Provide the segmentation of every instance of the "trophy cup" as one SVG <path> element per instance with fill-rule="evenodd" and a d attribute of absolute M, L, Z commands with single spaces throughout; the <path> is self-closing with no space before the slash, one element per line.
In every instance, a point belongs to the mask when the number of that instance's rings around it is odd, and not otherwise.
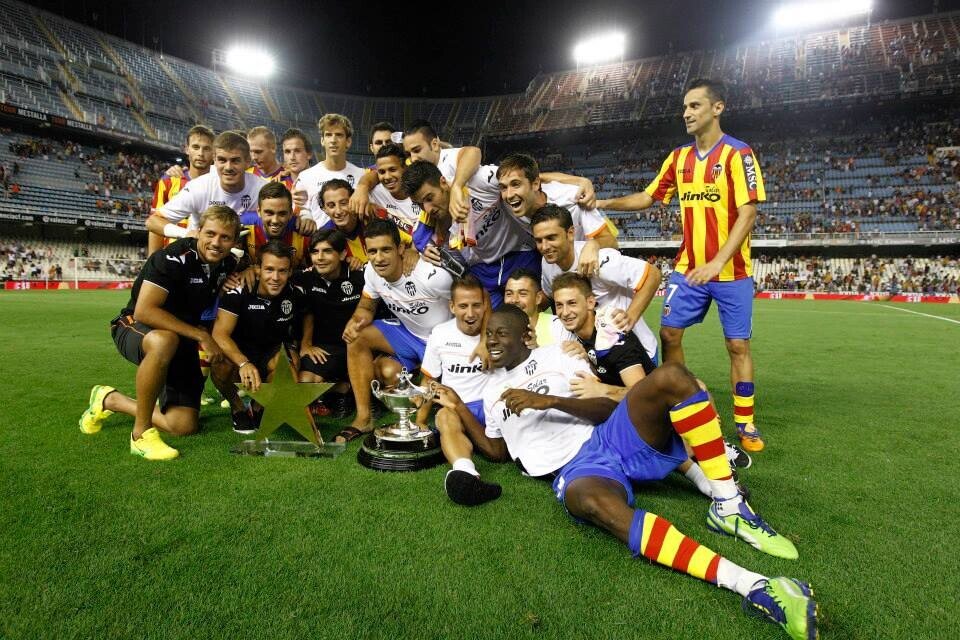
<path fill-rule="evenodd" d="M 413 471 L 433 467 L 445 460 L 439 446 L 439 436 L 433 431 L 423 429 L 411 421 L 410 417 L 418 408 L 422 402 L 429 402 L 433 394 L 432 389 L 425 389 L 412 383 L 408 372 L 405 368 L 399 373 L 397 386 L 383 389 L 377 379 L 371 382 L 372 394 L 400 417 L 396 424 L 378 428 L 365 438 L 358 453 L 358 461 L 364 466 L 379 471 Z"/>

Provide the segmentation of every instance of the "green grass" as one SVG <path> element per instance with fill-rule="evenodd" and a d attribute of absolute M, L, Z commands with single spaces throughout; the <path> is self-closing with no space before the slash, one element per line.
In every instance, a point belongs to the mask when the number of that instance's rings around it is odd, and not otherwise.
<path fill-rule="evenodd" d="M 484 476 L 505 486 L 502 499 L 478 509 L 455 507 L 442 492 L 443 467 L 412 474 L 378 474 L 356 464 L 357 441 L 337 460 L 237 458 L 227 452 L 235 441 L 225 409 L 206 408 L 201 435 L 171 441 L 183 454 L 175 463 L 151 464 L 126 453 L 131 419 L 115 415 L 97 436 L 82 435 L 76 426 L 93 382 L 132 390 L 134 369 L 115 352 L 106 325 L 125 300 L 124 292 L 0 292 L 0 366 L 5 384 L 0 410 L 0 638 L 306 638 L 781 638 L 780 629 L 742 615 L 738 596 L 631 557 L 618 542 L 597 530 L 571 523 L 545 484 L 521 477 L 513 466 L 478 463 Z M 960 325 L 860 302 L 758 301 L 754 315 L 759 419 L 769 446 L 742 475 L 754 491 L 753 505 L 796 542 L 802 556 L 796 563 L 772 558 L 705 530 L 706 502 L 678 477 L 639 489 L 638 504 L 673 521 L 678 528 L 754 571 L 809 579 L 818 591 L 824 638 L 946 638 L 960 635 L 955 617 L 960 590 L 958 553 L 957 455 L 960 450 L 956 413 L 960 387 Z M 715 392 L 722 416 L 731 415 L 727 363 L 715 314 L 687 335 L 688 364 Z M 960 305 L 903 305 L 906 309 L 960 319 Z"/>

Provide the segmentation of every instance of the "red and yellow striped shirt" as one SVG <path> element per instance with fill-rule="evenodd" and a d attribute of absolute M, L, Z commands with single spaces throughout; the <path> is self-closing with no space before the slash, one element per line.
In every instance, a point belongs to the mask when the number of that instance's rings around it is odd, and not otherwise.
<path fill-rule="evenodd" d="M 158 209 L 164 206 L 168 202 L 190 181 L 190 177 L 189 173 L 184 173 L 182 177 L 173 177 L 165 175 L 158 180 L 155 186 L 152 205 L 152 209 Z M 178 223 L 180 227 L 187 228 L 189 222 L 189 218 L 185 218 Z M 166 246 L 178 238 L 163 238 L 163 246 Z"/>
<path fill-rule="evenodd" d="M 726 134 L 706 155 L 701 157 L 693 141 L 676 149 L 665 159 L 658 175 L 645 190 L 653 199 L 667 203 L 679 192 L 683 237 L 675 268 L 680 273 L 705 264 L 713 258 L 726 241 L 738 217 L 738 208 L 746 204 L 766 201 L 764 185 L 759 165 L 749 145 Z M 715 281 L 732 281 L 752 276 L 749 233 L 738 250 L 723 267 Z"/>

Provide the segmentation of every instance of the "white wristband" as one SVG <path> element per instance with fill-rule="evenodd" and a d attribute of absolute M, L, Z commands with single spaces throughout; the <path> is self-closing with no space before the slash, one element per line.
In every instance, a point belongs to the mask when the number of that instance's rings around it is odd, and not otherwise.
<path fill-rule="evenodd" d="M 177 238 L 181 238 L 187 236 L 187 229 L 176 224 L 172 223 L 166 223 L 163 228 L 164 236 L 168 237 Z"/>

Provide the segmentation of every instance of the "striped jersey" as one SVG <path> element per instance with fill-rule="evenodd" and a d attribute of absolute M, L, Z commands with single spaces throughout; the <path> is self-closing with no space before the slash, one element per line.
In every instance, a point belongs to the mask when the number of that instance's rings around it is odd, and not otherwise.
<path fill-rule="evenodd" d="M 178 193 L 183 186 L 189 182 L 190 178 L 189 173 L 185 172 L 179 177 L 164 175 L 156 182 L 152 204 L 152 209 L 158 209 L 165 205 L 170 199 Z M 178 238 L 173 238 L 163 237 L 163 245 L 166 246 Z M 177 224 L 186 229 L 188 224 L 188 219 L 184 219 Z"/>
<path fill-rule="evenodd" d="M 676 192 L 679 196 L 683 237 L 675 268 L 680 273 L 704 265 L 712 259 L 725 242 L 738 217 L 738 208 L 752 202 L 766 201 L 764 185 L 759 165 L 753 152 L 747 144 L 725 134 L 708 153 L 701 157 L 694 142 L 678 147 L 665 160 L 657 176 L 644 191 L 655 200 L 668 204 Z M 750 235 L 744 239 L 738 252 L 724 265 L 715 281 L 731 281 L 753 276 L 750 254 Z"/>

